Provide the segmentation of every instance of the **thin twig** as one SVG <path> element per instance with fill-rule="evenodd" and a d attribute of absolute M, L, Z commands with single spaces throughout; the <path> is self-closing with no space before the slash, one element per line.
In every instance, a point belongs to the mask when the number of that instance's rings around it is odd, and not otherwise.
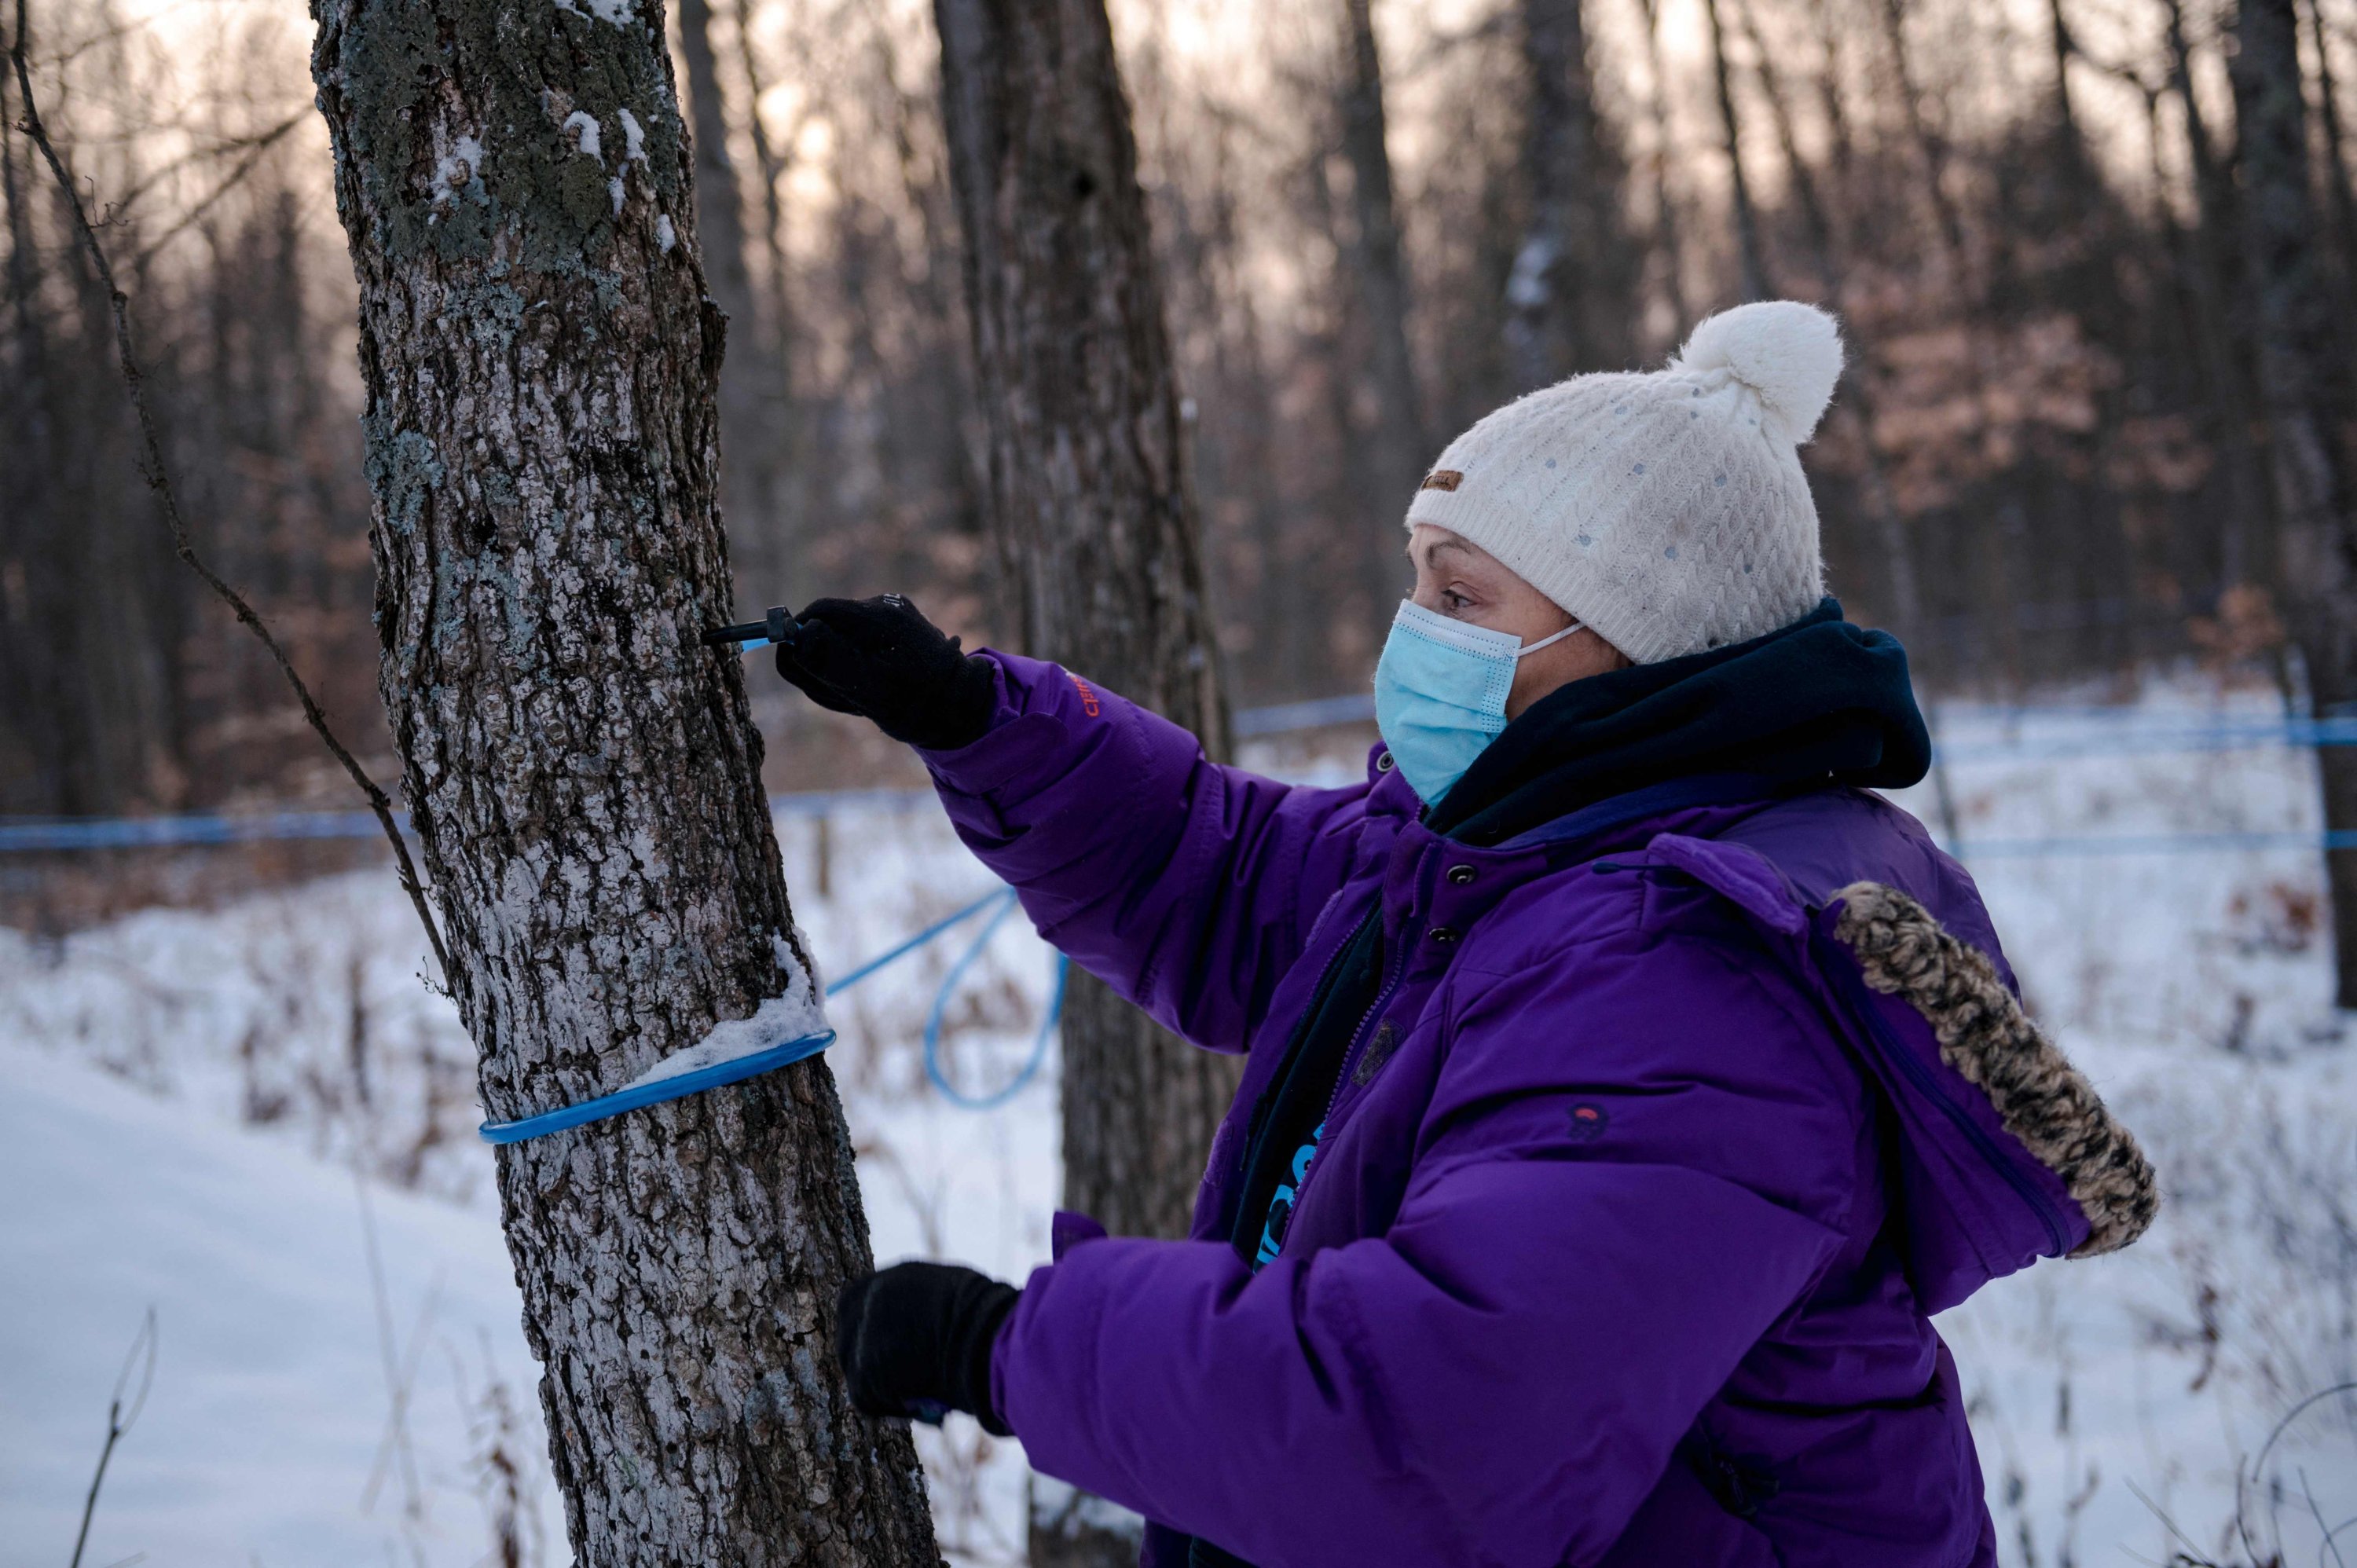
<path fill-rule="evenodd" d="M 192 146 L 162 162 L 135 181 L 118 199 L 109 204 L 108 221 L 100 226 L 109 228 L 133 212 L 145 197 L 185 170 L 276 142 L 302 122 L 313 111 L 307 105 L 271 128 L 242 135 L 221 137 L 204 146 Z M 136 140 L 145 131 L 128 134 L 124 140 Z"/>
<path fill-rule="evenodd" d="M 156 1325 L 155 1309 L 150 1305 L 130 1348 L 110 1402 L 107 1434 L 93 1474 L 70 1568 L 80 1568 L 103 1477 L 114 1447 L 136 1422 L 152 1385 L 156 1356 Z M 124 1398 L 135 1367 L 139 1368 L 138 1385 L 126 1413 Z"/>
<path fill-rule="evenodd" d="M 2146 1493 L 2133 1478 L 2125 1482 L 2126 1488 L 2152 1513 L 2156 1520 L 2161 1523 L 2168 1534 L 2182 1544 L 2186 1551 L 2179 1553 L 2171 1562 L 2192 1563 L 2198 1561 L 2189 1554 L 2201 1550 L 2197 1543 L 2179 1528 L 2172 1517 Z"/>
<path fill-rule="evenodd" d="M 2328 1552 L 2337 1568 L 2348 1568 L 2335 1539 L 2337 1532 L 2328 1522 L 2314 1496 L 2304 1465 L 2298 1469 L 2303 1497 L 2315 1521 L 2322 1534 L 2322 1543 L 2319 1552 L 2319 1568 L 2322 1568 L 2323 1561 Z"/>
<path fill-rule="evenodd" d="M 2245 1552 L 2255 1562 L 2262 1560 L 2251 1536 L 2246 1488 L 2255 1489 L 2263 1479 L 2269 1455 L 2301 1414 L 2321 1402 L 2357 1391 L 2357 1381 L 2344 1381 L 2319 1391 L 2298 1402 L 2277 1421 L 2262 1445 L 2246 1479 L 2238 1462 L 2234 1528 Z M 2327 1544 L 2331 1546 L 2334 1532 L 2327 1531 Z M 2282 1561 L 2279 1549 L 2274 1560 Z M 2280 1549 L 2280 1530 L 2276 1543 Z"/>
<path fill-rule="evenodd" d="M 17 0 L 9 56 L 23 102 L 21 127 L 40 151 L 73 217 L 78 235 L 91 256 L 110 302 L 121 371 L 141 430 L 143 476 L 160 499 L 177 554 L 266 649 L 298 701 L 308 724 L 362 793 L 392 848 L 401 881 L 427 934 L 446 990 L 451 974 L 448 956 L 388 798 L 336 736 L 313 694 L 294 668 L 284 648 L 249 603 L 198 554 L 169 478 L 133 342 L 127 296 L 119 286 L 72 177 L 51 142 L 38 113 L 27 52 L 28 0 Z"/>
<path fill-rule="evenodd" d="M 414 1519 L 420 1511 L 420 1487 L 405 1419 L 408 1398 L 414 1378 L 417 1349 L 422 1346 L 440 1287 L 438 1274 L 425 1301 L 411 1342 L 412 1353 L 405 1371 L 393 1319 L 389 1293 L 365 1177 L 356 1165 L 353 1172 L 390 1405 L 388 1426 L 360 1502 L 363 1512 L 370 1510 L 391 1461 L 397 1459 L 404 1486 L 406 1515 Z"/>

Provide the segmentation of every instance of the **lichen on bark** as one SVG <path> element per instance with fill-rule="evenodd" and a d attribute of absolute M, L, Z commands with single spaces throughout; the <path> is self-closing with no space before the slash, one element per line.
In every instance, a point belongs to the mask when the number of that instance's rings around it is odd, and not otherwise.
<path fill-rule="evenodd" d="M 661 11 L 647 4 L 613 24 L 575 7 L 511 1 L 470 6 L 415 5 L 404 0 L 365 0 L 344 7 L 332 54 L 323 47 L 314 62 L 322 92 L 339 92 L 375 248 L 398 263 L 429 250 L 444 260 L 487 257 L 499 239 L 511 239 L 530 269 L 561 271 L 593 263 L 622 226 L 610 181 L 640 172 L 662 211 L 683 206 L 685 137 L 662 45 Z M 565 125 L 576 113 L 588 116 L 601 130 L 595 155 Z M 447 68 L 455 59 L 471 67 L 462 91 Z M 630 111 L 640 132 L 630 134 L 619 116 Z"/>

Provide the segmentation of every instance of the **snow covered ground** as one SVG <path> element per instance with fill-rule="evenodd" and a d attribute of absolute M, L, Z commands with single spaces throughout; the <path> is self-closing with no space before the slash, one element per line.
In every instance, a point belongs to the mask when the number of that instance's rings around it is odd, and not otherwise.
<path fill-rule="evenodd" d="M 8 1093 L 0 1123 L 0 1188 L 9 1195 L 0 1321 L 0 1562 L 59 1565 L 67 1561 L 106 1424 L 107 1399 L 146 1311 L 156 1315 L 155 1370 L 146 1402 L 113 1458 L 84 1563 L 116 1564 L 145 1552 L 150 1561 L 299 1565 L 382 1560 L 468 1563 L 481 1559 L 500 1498 L 493 1458 L 507 1408 L 506 1455 L 522 1468 L 530 1543 L 563 1539 L 561 1513 L 547 1505 L 544 1448 L 511 1267 L 495 1222 L 437 1199 L 361 1187 L 348 1170 L 101 1075 L 64 1055 L 0 1045 Z"/>
<path fill-rule="evenodd" d="M 0 931 L 0 1568 L 67 1559 L 122 1357 L 150 1305 L 160 1336 L 152 1395 L 111 1464 L 86 1563 L 478 1563 L 511 1515 L 526 1563 L 566 1560 L 471 1092 L 471 1051 L 446 1004 L 417 980 L 421 945 L 390 875 L 364 872 L 205 910 L 152 910 L 48 945 Z M 2272 700 L 2180 681 L 2119 710 L 1948 708 L 1940 717 L 1956 823 L 2035 1008 L 2144 1137 L 2165 1173 L 2170 1203 L 2151 1237 L 2118 1258 L 2047 1264 L 1989 1290 L 1943 1320 L 1970 1391 L 2007 1563 L 2016 1568 L 2250 1556 L 2227 1538 L 2238 1465 L 2303 1396 L 2357 1375 L 2357 1041 L 2332 1009 L 2318 864 L 2298 847 L 2106 852 L 2064 838 L 2314 829 L 2312 758 L 2293 750 L 2182 751 L 2136 744 L 2215 720 L 2265 724 Z M 835 1049 L 879 1257 L 949 1255 L 1017 1279 L 1044 1253 L 1056 1187 L 1054 1064 L 991 1113 L 958 1111 L 927 1086 L 917 1039 L 961 933 L 835 1001 Z M 935 811 L 875 809 L 780 823 L 798 917 L 833 974 L 990 889 Z M 968 975 L 950 1013 L 946 1070 L 972 1092 L 1008 1081 L 1028 1049 L 1050 975 L 1046 950 L 1011 921 Z M 920 1434 L 945 1547 L 961 1564 L 1020 1561 L 1022 1454 L 957 1419 Z M 2288 1561 L 2326 1563 L 2317 1522 L 2357 1515 L 2357 1407 L 2330 1400 L 2298 1419 L 2273 1453 L 2255 1530 L 2282 1528 Z M 1936 825 L 1941 808 L 1928 785 L 1907 802 Z"/>

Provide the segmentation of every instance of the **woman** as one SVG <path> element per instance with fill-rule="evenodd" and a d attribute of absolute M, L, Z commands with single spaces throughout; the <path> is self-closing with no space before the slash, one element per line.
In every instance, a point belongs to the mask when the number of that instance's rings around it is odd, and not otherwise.
<path fill-rule="evenodd" d="M 1034 1466 L 1145 1515 L 1149 1564 L 1844 1564 L 1935 1568 L 1994 1563 L 1992 1530 L 1953 1366 L 1929 1317 L 2037 1256 L 2116 1249 L 2150 1221 L 2154 1178 L 2132 1139 L 2027 1018 L 1973 883 L 1908 814 L 1864 788 L 1916 782 L 1930 751 L 1898 643 L 1846 624 L 1823 589 L 1816 515 L 1797 456 L 1834 392 L 1843 353 L 1830 317 L 1775 302 L 1712 317 L 1663 371 L 1578 377 L 1491 413 L 1445 451 L 1406 512 L 1415 580 L 1374 674 L 1380 745 L 1358 787 L 1295 789 L 1206 761 L 1189 735 L 1057 667 L 995 651 L 964 656 L 901 599 L 813 605 L 779 665 L 807 693 L 920 746 L 957 829 L 1057 946 L 1192 1042 L 1250 1055 L 1242 1089 L 1212 1146 L 1189 1240 L 1127 1240 L 1060 1215 L 1057 1257 L 1017 1291 L 967 1270 L 909 1262 L 852 1284 L 839 1302 L 838 1353 L 862 1407 L 888 1414 L 945 1404 L 1020 1436 Z"/>

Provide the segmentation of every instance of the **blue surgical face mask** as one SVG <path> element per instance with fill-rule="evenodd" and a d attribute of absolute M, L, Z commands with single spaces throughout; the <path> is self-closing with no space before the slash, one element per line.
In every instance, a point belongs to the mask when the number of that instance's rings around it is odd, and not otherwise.
<path fill-rule="evenodd" d="M 1393 624 L 1373 679 L 1378 729 L 1398 770 L 1421 800 L 1434 805 L 1452 788 L 1472 762 L 1506 726 L 1505 707 L 1520 659 L 1577 631 L 1578 621 L 1550 636 L 1523 646 L 1513 635 L 1454 620 L 1404 600 Z"/>

